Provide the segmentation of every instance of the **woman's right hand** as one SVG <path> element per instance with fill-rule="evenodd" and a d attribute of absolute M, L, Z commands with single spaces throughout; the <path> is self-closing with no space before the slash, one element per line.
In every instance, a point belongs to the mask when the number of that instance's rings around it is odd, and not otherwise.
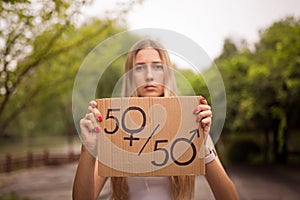
<path fill-rule="evenodd" d="M 95 157 L 97 156 L 97 133 L 101 132 L 100 131 L 100 127 L 98 123 L 102 121 L 102 116 L 100 112 L 97 108 L 97 104 L 96 101 L 91 101 L 89 104 L 88 111 L 84 118 L 80 120 L 81 137 L 82 139 L 83 144 L 88 151 Z"/>

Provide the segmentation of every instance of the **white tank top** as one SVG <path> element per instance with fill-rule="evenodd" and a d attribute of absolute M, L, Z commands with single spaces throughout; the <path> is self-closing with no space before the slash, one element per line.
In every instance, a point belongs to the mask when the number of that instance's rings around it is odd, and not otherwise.
<path fill-rule="evenodd" d="M 129 188 L 129 199 L 132 200 L 142 200 L 140 199 L 147 200 L 159 199 L 162 200 L 171 200 L 171 190 L 170 186 L 169 179 L 168 177 L 127 177 L 127 180 Z"/>

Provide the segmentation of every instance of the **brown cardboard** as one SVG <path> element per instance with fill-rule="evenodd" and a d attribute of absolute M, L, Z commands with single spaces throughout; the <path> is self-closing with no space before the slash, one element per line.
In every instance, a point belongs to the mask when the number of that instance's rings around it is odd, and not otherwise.
<path fill-rule="evenodd" d="M 204 136 L 201 127 L 196 121 L 196 116 L 193 112 L 194 108 L 198 105 L 198 101 L 197 97 L 136 97 L 132 98 L 109 98 L 97 100 L 98 108 L 104 118 L 100 125 L 100 132 L 97 139 L 97 146 L 99 170 L 99 176 L 111 177 L 114 176 L 164 176 L 187 175 L 197 175 L 205 173 L 204 155 L 203 140 Z"/>

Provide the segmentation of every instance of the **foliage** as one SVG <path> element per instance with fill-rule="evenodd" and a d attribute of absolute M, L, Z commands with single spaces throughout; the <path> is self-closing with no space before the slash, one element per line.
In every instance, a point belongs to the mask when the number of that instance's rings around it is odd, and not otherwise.
<path fill-rule="evenodd" d="M 209 99 L 209 93 L 204 80 L 201 74 L 198 74 L 193 71 L 189 69 L 176 69 L 175 72 L 175 76 L 177 83 L 179 95 L 185 96 L 194 95 L 200 96 L 201 95 Z"/>
<path fill-rule="evenodd" d="M 15 94 L 24 93 L 29 93 L 25 90 L 17 90 L 23 83 L 24 79 L 28 78 L 40 64 L 50 58 L 49 53 L 52 49 L 52 47 L 75 18 L 75 15 L 78 11 L 79 7 L 87 3 L 87 1 L 56 1 L 40 1 L 36 2 L 30 1 L 9 1 L 1 2 L 0 15 L 0 22 L 4 25 L 0 27 L 1 31 L 0 37 L 2 47 L 0 52 L 1 58 L 0 68 L 1 72 L 0 87 L 0 134 L 4 134 L 5 130 L 10 123 L 18 114 L 27 107 L 28 102 L 16 101 L 15 104 L 11 104 L 12 99 Z M 49 33 L 47 39 L 37 43 L 36 39 L 45 33 Z M 31 98 L 41 91 L 37 88 L 33 92 Z"/>
<path fill-rule="evenodd" d="M 135 2 L 142 2 L 133 0 L 121 3 L 118 10 L 119 11 L 114 13 L 116 18 L 101 20 L 90 19 L 90 21 L 80 26 L 76 23 L 79 11 L 82 5 L 91 3 L 88 1 L 80 0 L 74 1 L 51 1 L 11 1 L 1 2 L 0 22 L 5 25 L 1 27 L 0 44 L 4 46 L 1 48 L 0 79 L 0 135 L 13 135 L 28 134 L 33 135 L 40 132 L 44 134 L 51 132 L 54 133 L 66 131 L 75 133 L 70 113 L 72 112 L 70 98 L 74 78 L 78 68 L 86 55 L 102 40 L 113 34 L 124 30 L 124 28 L 118 28 L 115 22 L 131 9 Z"/>
<path fill-rule="evenodd" d="M 266 136 L 266 140 L 270 140 L 269 133 L 272 133 L 273 141 L 273 157 L 276 162 L 285 162 L 287 157 L 287 150 L 288 130 L 299 125 L 299 121 L 296 115 L 300 108 L 298 103 L 300 99 L 300 54 L 300 20 L 292 17 L 290 17 L 274 23 L 269 27 L 264 30 L 260 31 L 260 39 L 256 45 L 255 50 L 251 52 L 248 48 L 240 49 L 232 46 L 236 45 L 228 40 L 225 41 L 222 54 L 215 60 L 222 74 L 225 83 L 228 100 L 228 109 L 227 118 L 230 123 L 226 123 L 227 130 L 236 131 L 250 131 L 261 130 L 265 132 Z"/>

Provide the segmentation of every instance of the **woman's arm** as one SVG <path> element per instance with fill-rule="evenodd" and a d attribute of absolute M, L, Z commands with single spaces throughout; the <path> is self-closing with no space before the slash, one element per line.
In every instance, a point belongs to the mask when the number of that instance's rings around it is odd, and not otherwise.
<path fill-rule="evenodd" d="M 238 193 L 234 184 L 231 180 L 224 168 L 217 154 L 215 149 L 213 148 L 214 144 L 209 134 L 206 141 L 206 153 L 205 160 L 206 172 L 205 176 L 216 199 L 219 200 L 219 199 L 223 200 L 234 200 L 239 199 L 238 194 Z"/>
<path fill-rule="evenodd" d="M 103 120 L 101 114 L 97 108 L 97 104 L 95 101 L 91 101 L 88 108 L 88 112 L 84 118 L 80 120 L 81 138 L 83 143 L 82 147 L 79 161 L 74 181 L 73 188 L 73 200 L 88 200 L 97 199 L 99 194 L 103 187 L 105 183 L 107 178 L 101 177 L 98 176 L 98 163 L 95 158 L 97 154 L 96 152 L 97 140 L 97 134 L 100 130 L 98 122 Z"/>
<path fill-rule="evenodd" d="M 217 200 L 222 199 L 227 200 L 234 200 L 238 199 L 238 194 L 235 186 L 227 174 L 222 165 L 217 155 L 214 160 L 206 164 L 206 172 L 205 176 L 212 190 L 214 195 Z M 213 144 L 209 135 L 212 119 L 212 115 L 211 108 L 204 97 L 200 97 L 200 103 L 194 111 L 197 116 L 196 121 L 200 122 L 202 128 L 206 139 L 205 143 L 211 143 L 210 146 L 214 145 Z M 209 155 L 211 153 L 206 146 L 206 155 Z"/>
<path fill-rule="evenodd" d="M 108 178 L 98 176 L 98 168 L 96 160 L 87 150 L 84 146 L 83 144 L 80 157 L 75 177 L 73 187 L 73 199 L 76 200 L 90 200 L 97 199 L 107 179 Z"/>
<path fill-rule="evenodd" d="M 234 200 L 239 199 L 237 191 L 235 186 L 227 174 L 222 165 L 217 155 L 216 158 L 211 162 L 207 164 L 206 165 L 206 172 L 205 176 L 212 190 L 214 195 L 217 200 Z"/>

